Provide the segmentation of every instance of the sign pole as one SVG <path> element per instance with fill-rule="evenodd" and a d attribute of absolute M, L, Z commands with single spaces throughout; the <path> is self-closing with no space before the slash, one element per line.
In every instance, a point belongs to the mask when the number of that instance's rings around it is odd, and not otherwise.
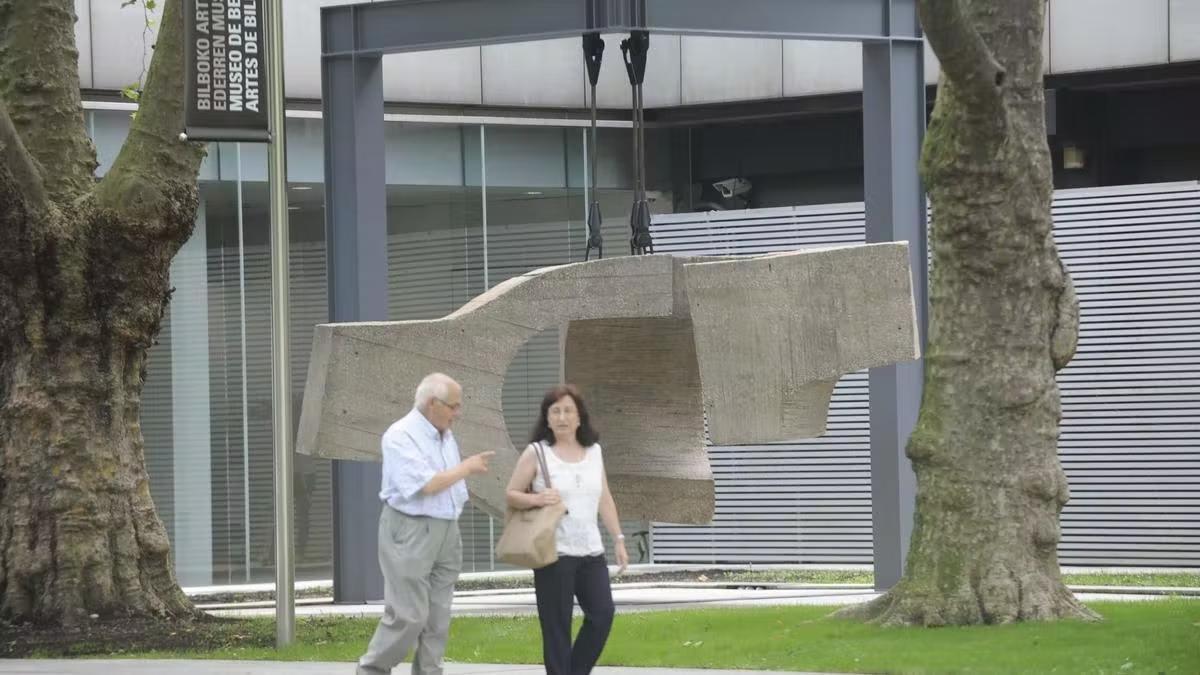
<path fill-rule="evenodd" d="M 268 178 L 270 197 L 271 248 L 272 378 L 274 469 L 274 492 L 276 572 L 276 646 L 281 649 L 294 641 L 293 485 L 292 429 L 289 342 L 289 235 L 286 162 L 283 63 L 282 0 L 263 0 L 266 4 L 268 24 L 267 31 L 267 102 L 271 133 L 268 157 Z"/>
<path fill-rule="evenodd" d="M 289 235 L 286 162 L 282 0 L 244 0 L 216 3 L 206 0 L 183 0 L 185 25 L 184 59 L 186 72 L 183 140 L 269 143 L 268 168 L 271 268 L 272 372 L 272 416 L 274 467 L 274 542 L 276 582 L 276 646 L 283 647 L 294 641 L 293 476 L 293 432 L 289 342 Z"/>

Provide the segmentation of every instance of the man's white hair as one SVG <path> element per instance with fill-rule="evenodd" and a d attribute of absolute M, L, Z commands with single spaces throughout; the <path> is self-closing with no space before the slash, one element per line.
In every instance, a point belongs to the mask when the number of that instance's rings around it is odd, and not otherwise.
<path fill-rule="evenodd" d="M 444 401 L 449 398 L 452 385 L 457 384 L 453 379 L 442 373 L 431 373 L 424 378 L 417 387 L 414 398 L 414 406 L 421 410 L 427 409 L 434 399 L 439 399 Z"/>

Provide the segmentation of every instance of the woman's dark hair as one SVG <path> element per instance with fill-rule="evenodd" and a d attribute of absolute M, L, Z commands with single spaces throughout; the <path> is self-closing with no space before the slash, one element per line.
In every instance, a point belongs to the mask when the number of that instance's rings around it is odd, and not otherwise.
<path fill-rule="evenodd" d="M 548 411 L 550 407 L 565 396 L 571 396 L 577 408 L 580 424 L 576 432 L 577 441 L 585 448 L 589 447 L 599 441 L 599 434 L 591 427 L 590 418 L 580 391 L 574 385 L 566 384 L 550 388 L 546 393 L 541 403 L 539 415 L 532 434 L 530 443 L 543 442 L 551 445 L 555 440 L 555 435 L 548 423 Z"/>

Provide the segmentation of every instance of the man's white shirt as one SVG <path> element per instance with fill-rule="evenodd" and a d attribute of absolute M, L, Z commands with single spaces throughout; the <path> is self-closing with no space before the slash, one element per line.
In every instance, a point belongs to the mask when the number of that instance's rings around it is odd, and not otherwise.
<path fill-rule="evenodd" d="M 459 449 L 451 431 L 439 432 L 418 409 L 414 409 L 404 417 L 392 424 L 383 435 L 381 442 L 383 465 L 380 499 L 396 510 L 411 516 L 425 516 L 448 520 L 458 519 L 468 499 L 466 481 L 459 481 L 446 490 L 433 495 L 425 495 L 421 491 L 434 475 L 453 467 L 462 462 Z"/>

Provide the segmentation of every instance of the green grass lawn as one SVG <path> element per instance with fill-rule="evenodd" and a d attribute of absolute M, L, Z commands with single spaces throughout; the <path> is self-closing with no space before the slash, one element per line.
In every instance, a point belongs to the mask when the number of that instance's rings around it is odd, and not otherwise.
<path fill-rule="evenodd" d="M 873 575 L 870 571 L 850 570 L 826 570 L 787 569 L 779 570 L 731 571 L 705 576 L 711 581 L 813 584 L 873 584 Z M 1175 587 L 1200 587 L 1200 572 L 1164 572 L 1160 573 L 1069 573 L 1062 576 L 1067 585 L 1085 586 Z M 637 576 L 630 576 L 629 581 L 637 581 Z"/>
<path fill-rule="evenodd" d="M 1100 623 L 1067 622 L 980 627 L 927 629 L 886 629 L 827 618 L 833 608 L 808 606 L 696 610 L 619 614 L 601 663 L 609 665 L 727 668 L 875 673 L 1200 673 L 1200 601 L 1180 599 L 1140 602 L 1102 602 L 1089 604 L 1106 618 Z M 268 648 L 232 646 L 202 653 L 138 654 L 142 657 L 352 661 L 360 655 L 374 628 L 374 619 L 321 618 L 298 621 L 297 644 L 280 651 Z M 454 620 L 447 658 L 459 662 L 504 663 L 540 663 L 540 635 L 535 618 L 463 617 Z M 273 633 L 270 620 L 251 620 L 238 625 L 243 643 L 260 644 Z"/>
<path fill-rule="evenodd" d="M 1087 574 L 1063 574 L 1064 582 L 1069 585 L 1119 586 L 1162 587 L 1200 587 L 1200 573 L 1165 572 L 1167 573 L 1109 573 Z"/>

